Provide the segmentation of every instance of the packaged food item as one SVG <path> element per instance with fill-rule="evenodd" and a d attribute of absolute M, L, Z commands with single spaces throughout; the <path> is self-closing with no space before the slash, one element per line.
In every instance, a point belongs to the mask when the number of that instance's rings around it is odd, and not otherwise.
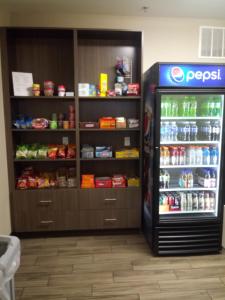
<path fill-rule="evenodd" d="M 69 121 L 69 128 L 71 129 L 75 128 L 75 121 Z"/>
<path fill-rule="evenodd" d="M 100 91 L 100 95 L 101 97 L 105 97 L 106 95 L 106 93 L 108 89 L 108 75 L 104 73 L 100 73 L 100 85 L 99 83 Z"/>
<path fill-rule="evenodd" d="M 67 151 L 66 158 L 70 159 L 71 158 L 75 158 L 76 154 L 76 148 L 75 144 L 68 144 L 67 147 Z"/>
<path fill-rule="evenodd" d="M 16 188 L 19 189 L 27 189 L 28 187 L 27 178 L 20 177 L 17 179 Z"/>
<path fill-rule="evenodd" d="M 112 187 L 117 188 L 125 188 L 126 186 L 126 177 L 123 175 L 114 175 L 112 178 Z"/>
<path fill-rule="evenodd" d="M 140 87 L 139 83 L 129 83 L 128 86 L 127 95 L 132 96 L 132 95 L 134 96 L 138 96 L 140 92 Z"/>
<path fill-rule="evenodd" d="M 65 168 L 59 168 L 57 171 L 57 182 L 59 187 L 64 188 L 62 187 L 67 187 L 67 169 Z"/>
<path fill-rule="evenodd" d="M 46 97 L 53 96 L 54 93 L 54 89 L 52 88 L 45 88 L 44 90 L 44 94 Z"/>
<path fill-rule="evenodd" d="M 116 94 L 115 90 L 108 90 L 107 92 L 107 96 L 111 97 L 115 97 L 116 95 Z"/>
<path fill-rule="evenodd" d="M 83 145 L 81 149 L 81 157 L 84 158 L 94 158 L 94 147 L 93 147 L 89 145 Z"/>
<path fill-rule="evenodd" d="M 28 188 L 32 188 L 30 189 L 34 188 L 37 188 L 37 179 L 36 178 L 32 176 L 28 176 L 27 180 L 27 184 Z"/>
<path fill-rule="evenodd" d="M 39 145 L 37 153 L 37 158 L 42 159 L 46 159 L 48 155 L 48 147 L 43 145 Z"/>
<path fill-rule="evenodd" d="M 112 186 L 112 181 L 111 177 L 96 177 L 95 180 L 95 187 L 98 188 L 111 188 Z"/>
<path fill-rule="evenodd" d="M 80 128 L 99 128 L 99 124 L 96 122 L 80 122 Z"/>
<path fill-rule="evenodd" d="M 137 119 L 131 118 L 127 120 L 128 128 L 139 128 L 140 124 L 139 126 L 139 120 Z"/>
<path fill-rule="evenodd" d="M 32 120 L 32 128 L 37 129 L 44 129 L 48 127 L 48 120 L 44 118 L 36 118 Z"/>
<path fill-rule="evenodd" d="M 116 128 L 122 128 L 120 129 L 125 128 L 126 128 L 126 119 L 123 117 L 116 117 Z"/>
<path fill-rule="evenodd" d="M 32 86 L 32 92 L 33 96 L 40 96 L 40 84 L 35 84 L 35 82 Z"/>
<path fill-rule="evenodd" d="M 70 91 L 67 91 L 65 94 L 65 96 L 72 97 L 74 96 L 74 92 Z"/>
<path fill-rule="evenodd" d="M 116 150 L 115 153 L 115 157 L 119 159 L 120 158 L 138 158 L 139 156 L 139 149 L 135 148 L 123 148 L 125 149 Z"/>
<path fill-rule="evenodd" d="M 130 177 L 127 179 L 127 183 L 128 187 L 139 187 L 140 185 L 140 178 L 136 177 Z"/>
<path fill-rule="evenodd" d="M 49 180 L 48 178 L 43 176 L 43 177 L 41 176 L 37 178 L 37 188 L 40 189 L 48 188 L 50 187 Z"/>
<path fill-rule="evenodd" d="M 65 145 L 58 145 L 58 150 L 57 157 L 63 159 L 67 158 L 66 157 L 66 149 Z"/>
<path fill-rule="evenodd" d="M 36 159 L 37 157 L 38 150 L 38 146 L 35 144 L 31 144 L 33 145 L 29 145 L 27 148 L 27 158 L 30 159 Z"/>
<path fill-rule="evenodd" d="M 109 128 L 115 128 L 116 126 L 116 122 L 115 118 L 111 117 L 103 117 L 99 119 L 99 122 L 100 128 L 104 129 L 104 128 L 108 129 L 107 128 L 111 129 Z"/>
<path fill-rule="evenodd" d="M 95 186 L 94 175 L 92 174 L 83 174 L 81 177 L 81 188 L 95 188 Z"/>
<path fill-rule="evenodd" d="M 26 145 L 18 145 L 16 151 L 16 158 L 19 159 L 26 159 L 27 157 L 28 150 L 28 146 Z"/>
<path fill-rule="evenodd" d="M 76 187 L 76 172 L 75 168 L 70 168 L 68 169 L 68 173 L 67 184 L 68 188 Z"/>
<path fill-rule="evenodd" d="M 48 148 L 48 157 L 51 159 L 56 159 L 57 157 L 58 148 L 57 145 L 49 145 Z"/>
<path fill-rule="evenodd" d="M 54 82 L 50 80 L 45 80 L 44 83 L 44 89 L 49 88 L 55 89 L 54 88 Z"/>
<path fill-rule="evenodd" d="M 116 96 L 122 96 L 122 84 L 120 83 L 115 83 L 114 88 Z"/>
<path fill-rule="evenodd" d="M 82 97 L 83 96 L 89 96 L 89 91 L 90 87 L 89 83 L 79 83 L 78 86 L 78 95 Z"/>
<path fill-rule="evenodd" d="M 113 156 L 112 151 L 112 146 L 96 146 L 95 149 L 95 157 L 98 158 L 109 158 Z"/>
<path fill-rule="evenodd" d="M 90 84 L 89 87 L 89 96 L 96 96 L 96 86 L 94 84 Z"/>
<path fill-rule="evenodd" d="M 64 85 L 59 85 L 58 88 L 58 96 L 63 97 L 65 96 L 65 92 L 66 90 Z"/>
<path fill-rule="evenodd" d="M 68 120 L 64 120 L 63 123 L 63 128 L 65 129 L 69 129 L 69 121 Z"/>

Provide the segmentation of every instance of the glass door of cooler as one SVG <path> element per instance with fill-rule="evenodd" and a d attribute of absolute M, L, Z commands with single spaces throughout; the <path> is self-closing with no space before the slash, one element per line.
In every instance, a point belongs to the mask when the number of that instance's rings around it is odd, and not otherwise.
<path fill-rule="evenodd" d="M 161 94 L 160 137 L 160 159 L 159 182 L 159 215 L 184 216 L 202 215 L 203 216 L 218 216 L 218 205 L 220 181 L 221 154 L 223 121 L 223 117 L 224 95 L 212 94 L 180 94 L 176 93 L 172 94 Z"/>

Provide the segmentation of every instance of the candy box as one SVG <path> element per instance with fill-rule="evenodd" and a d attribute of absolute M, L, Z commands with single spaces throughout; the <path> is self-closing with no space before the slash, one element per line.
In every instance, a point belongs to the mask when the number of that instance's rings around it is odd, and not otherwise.
<path fill-rule="evenodd" d="M 95 182 L 95 187 L 98 188 L 111 188 L 112 186 L 112 181 L 111 177 L 96 177 Z"/>
<path fill-rule="evenodd" d="M 78 86 L 78 95 L 81 96 L 89 96 L 90 85 L 87 83 L 79 83 Z"/>
<path fill-rule="evenodd" d="M 99 84 L 100 90 L 100 96 L 105 97 L 106 95 L 106 94 L 108 87 L 108 75 L 104 73 L 100 73 L 100 86 Z"/>
<path fill-rule="evenodd" d="M 117 188 L 125 188 L 126 186 L 126 177 L 122 175 L 114 175 L 112 178 L 112 187 Z"/>
<path fill-rule="evenodd" d="M 116 122 L 115 118 L 109 117 L 103 117 L 99 119 L 99 124 L 100 128 L 115 128 L 116 126 Z"/>
<path fill-rule="evenodd" d="M 127 95 L 131 96 L 131 95 L 135 96 L 139 95 L 140 90 L 140 86 L 139 83 L 129 83 L 128 86 Z"/>
<path fill-rule="evenodd" d="M 112 157 L 112 147 L 110 146 L 96 146 L 95 150 L 95 154 L 96 158 L 104 158 L 104 157 L 108 158 Z"/>
<path fill-rule="evenodd" d="M 117 117 L 116 120 L 116 128 L 126 128 L 126 119 L 123 117 Z"/>
<path fill-rule="evenodd" d="M 94 175 L 92 174 L 83 174 L 81 177 L 81 188 L 95 188 L 94 177 Z"/>

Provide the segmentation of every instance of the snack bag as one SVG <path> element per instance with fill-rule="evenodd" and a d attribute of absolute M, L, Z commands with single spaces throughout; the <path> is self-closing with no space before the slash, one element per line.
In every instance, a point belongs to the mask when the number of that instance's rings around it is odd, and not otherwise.
<path fill-rule="evenodd" d="M 28 149 L 27 145 L 18 145 L 17 147 L 16 154 L 16 158 L 19 159 L 26 159 L 27 157 Z"/>
<path fill-rule="evenodd" d="M 75 158 L 76 154 L 76 146 L 73 144 L 68 144 L 67 149 L 67 154 L 66 158 Z"/>
<path fill-rule="evenodd" d="M 48 157 L 51 159 L 56 159 L 57 157 L 58 148 L 57 145 L 49 145 L 48 148 Z"/>
<path fill-rule="evenodd" d="M 66 149 L 65 145 L 58 145 L 58 152 L 57 157 L 63 159 L 65 159 L 66 155 Z"/>
<path fill-rule="evenodd" d="M 37 158 L 43 159 L 47 158 L 48 154 L 48 147 L 43 145 L 40 145 L 38 148 L 37 154 Z"/>

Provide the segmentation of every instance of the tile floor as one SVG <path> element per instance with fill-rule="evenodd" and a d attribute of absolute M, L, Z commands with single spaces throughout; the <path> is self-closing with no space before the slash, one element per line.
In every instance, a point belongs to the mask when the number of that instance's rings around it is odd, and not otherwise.
<path fill-rule="evenodd" d="M 219 255 L 184 257 L 153 257 L 143 236 L 138 234 L 126 235 L 96 236 L 32 239 L 22 240 L 22 255 L 21 266 L 15 278 L 17 300 L 104 300 L 180 300 L 225 300 L 225 250 Z"/>

